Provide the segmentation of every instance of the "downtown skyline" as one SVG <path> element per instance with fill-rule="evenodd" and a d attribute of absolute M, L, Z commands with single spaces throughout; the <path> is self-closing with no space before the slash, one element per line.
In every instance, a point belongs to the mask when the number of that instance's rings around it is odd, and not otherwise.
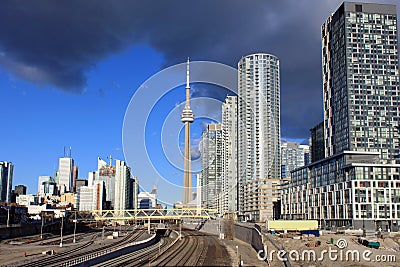
<path fill-rule="evenodd" d="M 306 1 L 301 9 L 305 11 L 314 6 L 318 12 L 313 11 L 313 15 L 306 18 L 293 14 L 298 5 L 284 1 L 284 4 L 266 3 L 259 12 L 272 8 L 261 17 L 268 20 L 265 29 L 261 29 L 266 38 L 274 38 L 276 43 L 260 40 L 252 44 L 238 42 L 237 49 L 218 51 L 217 45 L 211 46 L 208 54 L 206 48 L 195 47 L 196 39 L 183 40 L 187 46 L 185 50 L 171 49 L 174 43 L 163 42 L 159 43 L 156 37 L 148 36 L 139 41 L 124 39 L 124 43 L 120 48 L 109 49 L 102 47 L 104 51 L 95 55 L 84 47 L 80 50 L 78 40 L 75 48 L 92 60 L 70 61 L 73 56 L 59 59 L 59 63 L 71 63 L 70 67 L 52 72 L 51 65 L 45 65 L 53 57 L 58 55 L 55 50 L 49 50 L 47 61 L 30 56 L 36 43 L 44 40 L 33 38 L 33 43 L 28 42 L 23 46 L 9 46 L 20 37 L 29 38 L 22 33 L 15 37 L 0 31 L 0 98 L 5 100 L 0 108 L 3 114 L 3 127 L 0 136 L 2 143 L 0 151 L 0 161 L 10 161 L 15 165 L 13 186 L 20 184 L 27 184 L 29 193 L 36 193 L 37 178 L 41 175 L 53 175 L 53 171 L 57 169 L 58 158 L 62 156 L 63 146 L 72 147 L 72 156 L 79 167 L 79 177 L 87 177 L 87 173 L 96 169 L 96 158 L 111 154 L 114 158 L 124 160 L 121 138 L 124 115 L 130 99 L 139 86 L 147 79 L 165 67 L 177 63 L 184 62 L 188 55 L 193 60 L 213 60 L 236 67 L 236 63 L 242 56 L 255 52 L 263 52 L 275 54 L 281 60 L 282 132 L 282 139 L 293 140 L 303 140 L 309 137 L 309 129 L 322 119 L 321 49 L 320 28 L 325 18 L 340 5 L 341 0 L 323 4 Z M 159 110 L 166 112 L 184 100 L 184 88 L 180 87 L 172 92 L 168 100 L 163 102 Z M 192 84 L 192 98 L 205 95 L 214 95 L 221 99 L 220 90 L 204 84 Z M 65 79 L 53 75 L 57 72 L 71 71 L 77 68 L 83 75 L 85 82 L 73 84 L 65 83 Z M 288 25 L 296 25 L 300 17 L 305 20 L 303 26 L 298 29 L 299 33 L 292 35 L 287 34 Z M 130 166 L 134 175 L 138 176 L 139 182 L 150 177 L 138 166 Z M 225 40 L 217 40 L 219 45 L 230 45 L 233 29 L 228 28 Z M 202 124 L 198 123 L 192 139 L 199 140 L 203 129 Z M 11 29 L 12 18 L 1 14 L 3 24 Z M 209 12 L 208 20 L 217 22 L 218 7 L 215 12 Z M 160 200 L 174 202 L 181 197 L 166 199 L 160 187 Z M 125 13 L 115 7 L 113 15 L 106 18 L 104 25 L 119 12 Z M 282 7 L 289 12 L 282 18 L 276 18 Z M 200 23 L 191 22 L 191 29 L 201 31 Z M 47 19 L 55 19 L 51 15 L 41 17 L 42 23 Z M 41 35 L 46 30 L 51 33 L 56 29 L 49 29 L 40 28 Z M 235 1 L 232 13 L 237 12 L 239 5 Z M 28 75 L 38 74 L 41 70 L 40 80 Z M 376 3 L 395 3 L 395 1 L 372 1 Z M 250 8 L 244 8 L 244 13 L 250 17 Z M 46 11 L 43 4 L 34 10 Z M 180 182 L 182 174 L 174 174 Z M 12 7 L 1 9 L 16 12 Z M 254 21 L 249 18 L 249 26 L 253 26 Z M 257 40 L 255 36 L 249 36 L 250 41 Z M 210 40 L 216 32 L 209 32 Z M 46 41 L 43 46 L 53 48 Z M 188 38 L 193 38 L 194 33 L 188 33 Z M 185 73 L 182 73 L 182 84 L 185 80 Z M 154 126 L 155 137 L 158 128 Z M 59 22 L 63 26 L 62 15 Z M 35 17 L 27 17 L 26 22 Z M 64 21 L 66 26 L 72 21 Z M 203 32 L 202 38 L 209 36 Z M 142 25 L 144 31 L 149 29 Z M 158 33 L 150 31 L 149 35 Z M 167 21 L 172 24 L 173 18 Z M 111 23 L 111 29 L 116 26 Z M 297 112 L 292 111 L 294 106 Z"/>

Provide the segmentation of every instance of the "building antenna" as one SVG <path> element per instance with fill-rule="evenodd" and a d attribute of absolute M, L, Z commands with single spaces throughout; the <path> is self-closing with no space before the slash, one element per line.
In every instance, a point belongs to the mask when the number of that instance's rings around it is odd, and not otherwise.
<path fill-rule="evenodd" d="M 70 152 L 69 157 L 72 158 L 72 147 L 70 145 Z"/>

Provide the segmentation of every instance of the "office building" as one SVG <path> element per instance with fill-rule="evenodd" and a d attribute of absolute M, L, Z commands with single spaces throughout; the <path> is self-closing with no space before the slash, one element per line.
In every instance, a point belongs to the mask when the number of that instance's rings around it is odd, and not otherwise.
<path fill-rule="evenodd" d="M 38 205 L 39 203 L 39 196 L 31 194 L 28 194 L 24 195 L 20 195 L 16 197 L 16 203 L 19 205 L 23 206 Z"/>
<path fill-rule="evenodd" d="M 24 185 L 17 185 L 16 187 L 15 185 L 14 193 L 17 195 L 26 195 L 27 191 L 27 187 Z"/>
<path fill-rule="evenodd" d="M 72 179 L 72 192 L 76 192 L 76 181 L 78 178 L 78 166 L 73 166 Z"/>
<path fill-rule="evenodd" d="M 227 96 L 222 106 L 222 128 L 223 166 L 222 184 L 221 201 L 221 207 L 222 213 L 236 213 L 238 209 L 238 179 L 237 166 L 238 162 L 237 158 L 238 152 L 238 120 L 237 116 L 238 112 L 237 105 L 237 96 Z"/>
<path fill-rule="evenodd" d="M 80 178 L 76 180 L 76 186 L 77 190 L 80 186 L 87 186 L 88 184 L 88 180 L 86 179 Z"/>
<path fill-rule="evenodd" d="M 58 184 L 61 188 L 61 194 L 66 192 L 70 192 L 72 189 L 72 183 L 73 173 L 74 161 L 72 158 L 68 157 L 62 157 L 64 158 L 59 158 L 59 168 L 57 173 L 58 175 Z"/>
<path fill-rule="evenodd" d="M 244 188 L 244 184 L 260 179 L 260 182 L 254 182 L 254 184 L 262 184 L 263 179 L 281 179 L 280 134 L 280 82 L 279 59 L 271 54 L 258 53 L 242 57 L 238 64 L 238 152 L 238 162 L 239 188 Z M 259 203 L 255 205 L 247 205 L 245 192 L 240 189 L 239 196 L 239 215 L 259 221 L 263 221 L 269 218 L 263 218 L 259 215 L 266 213 L 261 211 L 272 207 L 272 203 Z M 246 211 L 246 207 L 253 207 Z M 258 188 L 250 187 L 256 190 Z"/>
<path fill-rule="evenodd" d="M 54 196 L 58 195 L 58 188 L 56 183 L 54 179 L 50 177 L 49 178 L 49 179 L 43 181 L 39 188 L 39 195 L 42 196 Z"/>
<path fill-rule="evenodd" d="M 114 209 L 117 210 L 124 210 L 129 209 L 130 199 L 129 185 L 131 177 L 131 173 L 130 169 L 126 164 L 125 162 L 120 160 L 116 160 L 115 173 L 115 187 L 114 192 L 116 197 L 115 198 Z"/>
<path fill-rule="evenodd" d="M 115 204 L 115 184 L 116 166 L 113 166 L 109 165 L 104 161 L 100 158 L 98 158 L 98 166 L 99 168 L 96 173 L 95 178 L 96 181 L 103 181 L 105 185 L 106 193 L 106 201 L 110 204 L 110 208 L 113 209 Z M 112 164 L 112 162 L 109 163 Z"/>
<path fill-rule="evenodd" d="M 322 26 L 322 37 L 324 113 L 324 142 L 325 158 L 315 160 L 312 152 L 313 162 L 309 165 L 292 172 L 291 182 L 282 187 L 282 217 L 289 219 L 318 219 L 321 226 L 352 226 L 357 229 L 375 230 L 380 227 L 384 229 L 398 230 L 400 221 L 400 206 L 399 202 L 400 190 L 398 155 L 399 151 L 399 83 L 397 21 L 396 6 L 390 5 L 344 2 L 338 9 Z M 312 143 L 312 147 L 322 141 L 318 132 Z"/>
<path fill-rule="evenodd" d="M 15 186 L 14 190 L 12 190 L 11 198 L 10 202 L 12 203 L 16 203 L 16 197 L 20 195 L 26 195 L 27 191 L 27 187 L 23 185 L 19 185 Z"/>
<path fill-rule="evenodd" d="M 80 186 L 76 195 L 75 203 L 77 207 L 76 208 L 80 211 L 86 211 L 99 210 L 101 211 L 105 205 L 105 191 L 104 182 L 100 181 L 95 181 L 93 185 L 85 186 Z"/>
<path fill-rule="evenodd" d="M 0 162 L 0 202 L 7 202 L 7 203 L 11 202 L 12 194 L 12 187 L 13 175 L 14 165 L 10 162 Z"/>
<path fill-rule="evenodd" d="M 216 209 L 221 212 L 218 199 L 222 190 L 223 161 L 222 133 L 221 124 L 208 124 L 206 131 L 202 135 L 202 144 L 201 148 L 202 154 L 202 178 L 201 191 L 202 207 Z"/>
<path fill-rule="evenodd" d="M 139 209 L 155 209 L 157 206 L 157 188 L 158 187 L 154 186 L 151 192 L 140 192 L 137 196 L 137 204 Z"/>
<path fill-rule="evenodd" d="M 139 185 L 138 177 L 134 176 L 130 179 L 129 196 L 129 209 L 134 209 L 138 204 Z M 157 193 L 157 187 L 153 188 L 153 193 L 154 191 L 156 195 Z"/>
<path fill-rule="evenodd" d="M 53 180 L 51 176 L 39 176 L 38 179 L 38 191 L 36 192 L 40 193 L 41 191 L 41 187 L 43 183 L 43 182 L 47 182 L 51 180 L 55 181 L 57 183 L 55 180 Z"/>

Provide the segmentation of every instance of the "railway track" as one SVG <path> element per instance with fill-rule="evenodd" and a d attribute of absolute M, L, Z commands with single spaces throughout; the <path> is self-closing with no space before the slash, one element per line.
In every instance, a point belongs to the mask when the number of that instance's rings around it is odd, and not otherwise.
<path fill-rule="evenodd" d="M 204 241 L 199 232 L 191 231 L 183 231 L 183 238 L 173 245 L 170 249 L 166 251 L 151 262 L 151 265 L 156 266 L 182 266 L 186 265 L 191 267 L 200 263 L 202 254 L 206 249 Z"/>
<path fill-rule="evenodd" d="M 215 236 L 201 232 L 190 230 L 186 230 L 182 232 L 184 236 L 181 240 L 177 242 L 169 249 L 154 259 L 150 264 L 152 266 L 204 266 L 202 265 L 211 266 L 226 266 L 231 264 L 227 251 L 220 243 L 216 236 Z"/>
<path fill-rule="evenodd" d="M 111 244 L 106 245 L 99 248 L 90 250 L 86 250 L 89 246 L 93 244 L 97 234 L 88 242 L 80 246 L 67 251 L 62 252 L 51 256 L 48 256 L 42 259 L 27 263 L 20 264 L 16 266 L 27 266 L 31 267 L 42 266 L 63 266 L 64 262 L 71 260 L 71 258 L 77 258 L 95 253 L 112 248 L 118 247 L 134 241 L 140 238 L 145 232 L 144 230 L 140 230 L 140 231 L 129 234 L 122 239 L 118 241 Z"/>
<path fill-rule="evenodd" d="M 147 265 L 149 262 L 149 260 L 173 242 L 171 238 L 161 238 L 159 242 L 150 246 L 127 254 L 120 257 L 115 258 L 111 260 L 103 262 L 99 264 L 92 266 L 96 267 L 119 266 L 138 266 Z"/>

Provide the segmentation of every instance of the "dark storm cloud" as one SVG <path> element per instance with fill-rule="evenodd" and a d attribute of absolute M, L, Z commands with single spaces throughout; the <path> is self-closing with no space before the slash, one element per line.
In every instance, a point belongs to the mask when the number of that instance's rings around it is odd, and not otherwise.
<path fill-rule="evenodd" d="M 41 84 L 49 84 L 70 92 L 82 92 L 86 82 L 85 73 L 96 65 L 100 60 L 113 53 L 127 48 L 131 45 L 139 42 L 147 44 L 164 55 L 167 65 L 183 62 L 188 55 L 195 60 L 215 60 L 235 67 L 241 56 L 256 52 L 267 52 L 275 55 L 280 59 L 281 73 L 281 109 L 282 135 L 288 137 L 307 137 L 309 128 L 322 119 L 322 104 L 320 60 L 320 27 L 324 20 L 340 5 L 341 1 L 314 1 L 310 0 L 288 1 L 241 1 L 237 0 L 225 1 L 103 1 L 33 1 L 14 1 L 0 1 L 0 64 L 16 76 Z M 385 3 L 394 3 L 397 1 L 389 0 Z"/>

